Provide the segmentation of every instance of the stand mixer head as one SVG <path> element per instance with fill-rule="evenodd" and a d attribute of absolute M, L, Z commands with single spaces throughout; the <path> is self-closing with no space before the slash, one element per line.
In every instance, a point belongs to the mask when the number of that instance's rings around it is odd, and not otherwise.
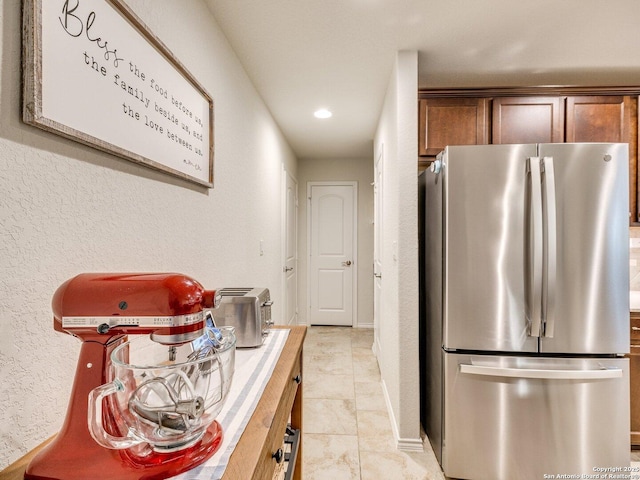
<path fill-rule="evenodd" d="M 196 281 L 184 275 L 172 273 L 114 273 L 110 274 L 81 274 L 62 284 L 55 293 L 52 302 L 55 330 L 76 336 L 83 341 L 66 418 L 60 433 L 30 464 L 24 479 L 160 479 L 175 475 L 202 463 L 216 451 L 222 440 L 222 430 L 214 419 L 226 397 L 233 372 L 235 337 L 232 330 L 221 332 L 206 325 L 213 317 L 205 310 L 218 306 L 215 290 L 206 290 Z M 127 336 L 144 336 L 130 341 Z M 139 352 L 133 345 L 144 345 Z M 220 390 L 208 390 L 214 384 Z"/>
<path fill-rule="evenodd" d="M 179 345 L 193 340 L 204 334 L 205 322 L 204 309 L 216 307 L 220 298 L 214 290 L 206 290 L 196 281 L 182 274 L 158 273 L 90 274 L 79 274 L 61 285 L 55 293 L 52 302 L 55 330 L 76 336 L 85 341 L 89 340 L 104 343 L 114 336 L 126 334 L 142 335 L 150 334 L 153 341 L 168 345 Z"/>

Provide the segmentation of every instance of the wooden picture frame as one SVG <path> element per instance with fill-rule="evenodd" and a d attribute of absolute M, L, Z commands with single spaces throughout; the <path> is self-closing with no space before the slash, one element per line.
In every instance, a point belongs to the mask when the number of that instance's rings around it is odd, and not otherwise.
<path fill-rule="evenodd" d="M 191 73 L 149 29 L 122 0 L 24 0 L 23 8 L 23 122 L 135 162 L 173 175 L 209 188 L 213 187 L 214 132 L 214 111 L 212 98 Z"/>

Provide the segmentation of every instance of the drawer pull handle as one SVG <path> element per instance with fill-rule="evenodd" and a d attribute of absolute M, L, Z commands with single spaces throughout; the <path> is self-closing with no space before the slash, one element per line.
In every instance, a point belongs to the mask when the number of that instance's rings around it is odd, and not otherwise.
<path fill-rule="evenodd" d="M 284 454 L 282 448 L 279 448 L 272 456 L 276 461 L 279 465 L 284 459 Z"/>
<path fill-rule="evenodd" d="M 604 379 L 619 378 L 623 376 L 623 370 L 620 368 L 610 368 L 602 367 L 593 369 L 577 370 L 571 369 L 567 370 L 519 368 L 505 367 L 498 367 L 468 364 L 460 364 L 459 369 L 460 373 L 474 375 L 483 375 L 497 377 L 512 377 L 532 379 L 544 379 L 548 380 L 557 379 L 585 380 L 590 379 Z"/>
<path fill-rule="evenodd" d="M 630 328 L 634 331 L 640 331 L 640 327 L 633 326 Z"/>
<path fill-rule="evenodd" d="M 301 382 L 301 375 L 300 374 L 296 375 L 297 376 L 292 379 L 298 384 L 302 383 Z"/>

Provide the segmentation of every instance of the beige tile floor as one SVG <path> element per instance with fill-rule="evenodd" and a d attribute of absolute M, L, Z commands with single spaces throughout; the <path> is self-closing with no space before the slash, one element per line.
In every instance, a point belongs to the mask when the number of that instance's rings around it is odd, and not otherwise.
<path fill-rule="evenodd" d="M 412 480 L 444 480 L 441 470 L 427 441 L 424 452 L 404 452 L 397 450 L 383 394 L 379 369 L 371 347 L 373 343 L 373 330 L 344 327 L 321 327 L 313 326 L 308 329 L 304 347 L 304 373 L 303 476 L 305 480 Z"/>
<path fill-rule="evenodd" d="M 379 369 L 371 348 L 373 343 L 373 330 L 344 327 L 325 327 L 313 326 L 308 329 L 304 347 L 304 372 L 303 479 L 308 480 L 446 480 L 427 441 L 422 452 L 402 452 L 396 448 L 383 394 Z M 640 468 L 640 452 L 632 451 L 630 464 Z"/>

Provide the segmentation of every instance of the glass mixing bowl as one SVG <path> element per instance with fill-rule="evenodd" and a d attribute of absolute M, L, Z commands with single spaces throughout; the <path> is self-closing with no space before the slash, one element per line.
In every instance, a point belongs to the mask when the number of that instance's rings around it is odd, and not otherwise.
<path fill-rule="evenodd" d="M 170 452 L 187 448 L 199 441 L 220 412 L 229 390 L 234 372 L 236 339 L 233 327 L 222 327 L 218 329 L 207 328 L 205 335 L 192 342 L 173 346 L 163 345 L 153 341 L 148 337 L 137 337 L 115 348 L 111 354 L 111 382 L 94 389 L 89 394 L 88 426 L 92 436 L 103 447 L 114 449 L 123 449 L 146 443 L 156 452 Z"/>

